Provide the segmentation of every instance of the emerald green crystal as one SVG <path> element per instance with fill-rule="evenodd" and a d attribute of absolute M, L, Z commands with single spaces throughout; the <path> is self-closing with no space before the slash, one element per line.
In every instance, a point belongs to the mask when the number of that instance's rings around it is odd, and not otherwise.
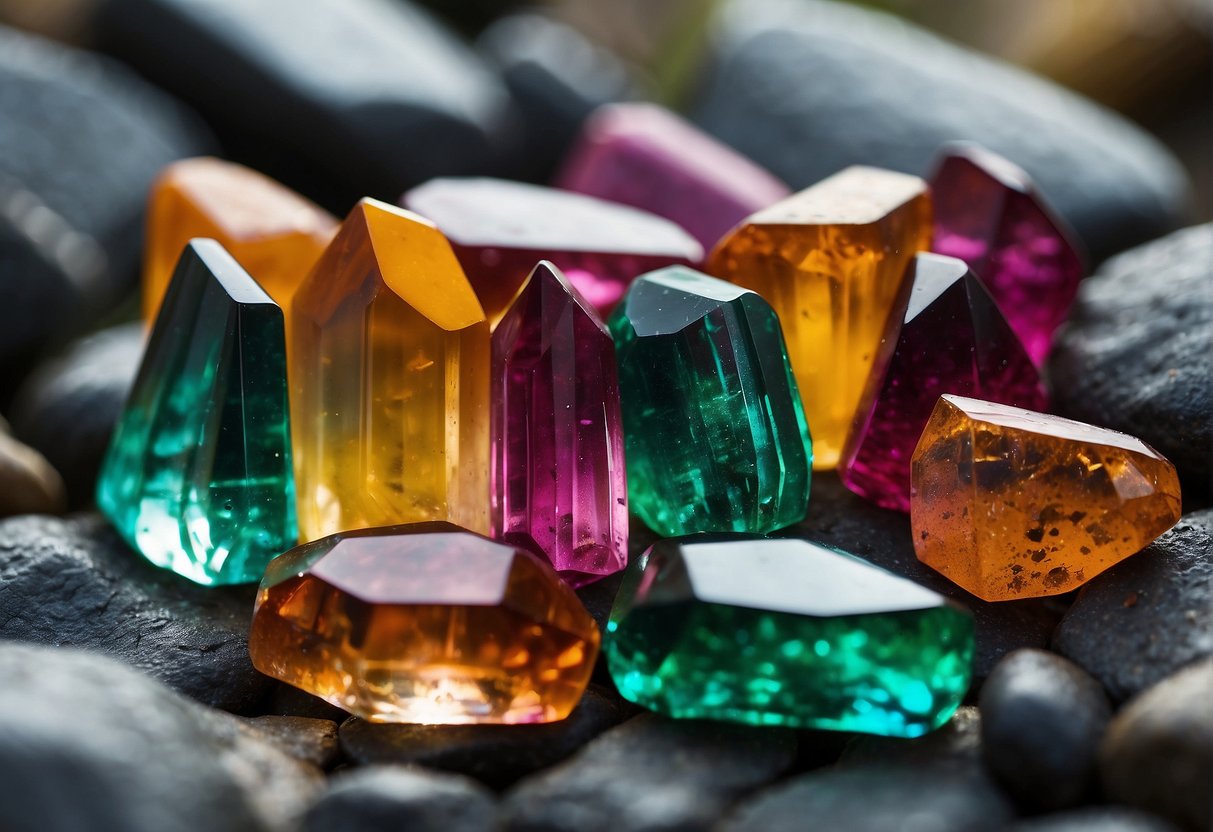
<path fill-rule="evenodd" d="M 657 542 L 629 566 L 609 621 L 605 650 L 612 677 L 624 698 L 673 717 L 715 719 L 751 724 L 839 730 L 903 737 L 919 736 L 944 724 L 959 705 L 970 683 L 974 625 L 968 613 L 936 593 L 840 551 L 802 540 L 731 537 L 695 537 Z"/>
<path fill-rule="evenodd" d="M 671 536 L 700 532 L 769 532 L 803 520 L 809 496 L 812 448 L 800 397 L 788 361 L 782 330 L 775 312 L 758 294 L 678 265 L 638 277 L 608 321 L 616 345 L 631 509 L 656 532 Z"/>
<path fill-rule="evenodd" d="M 184 250 L 150 336 L 136 381 L 111 441 L 97 485 L 97 504 L 126 540 L 148 560 L 203 585 L 259 581 L 268 561 L 297 542 L 282 310 L 216 241 L 194 239 Z"/>

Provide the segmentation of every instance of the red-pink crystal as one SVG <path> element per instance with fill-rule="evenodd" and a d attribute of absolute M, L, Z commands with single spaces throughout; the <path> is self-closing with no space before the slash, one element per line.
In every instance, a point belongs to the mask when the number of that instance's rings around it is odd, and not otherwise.
<path fill-rule="evenodd" d="M 953 144 L 946 148 L 930 181 L 935 214 L 933 251 L 965 260 L 989 290 L 1036 365 L 1041 366 L 1049 354 L 1055 329 L 1065 320 L 1085 270 L 1071 232 L 1049 211 L 1026 172 L 1001 156 L 971 144 Z"/>
<path fill-rule="evenodd" d="M 911 456 L 940 395 L 955 394 L 1040 411 L 1048 405 L 1038 372 L 990 294 L 962 260 L 922 252 L 910 263 L 907 283 L 911 289 L 898 325 L 887 335 L 864 392 L 858 416 L 847 441 L 839 465 L 840 476 L 849 489 L 882 506 L 908 512 L 910 504 Z"/>
<path fill-rule="evenodd" d="M 563 274 L 549 262 L 540 262 L 500 322 L 492 337 L 491 489 L 491 521 L 495 538 L 544 554 L 565 581 L 578 587 L 626 567 L 628 518 L 623 434 L 613 340 L 601 320 Z"/>

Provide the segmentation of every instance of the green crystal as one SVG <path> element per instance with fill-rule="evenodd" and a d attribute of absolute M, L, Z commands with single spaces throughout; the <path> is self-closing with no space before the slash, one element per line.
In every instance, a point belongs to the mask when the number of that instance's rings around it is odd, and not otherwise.
<path fill-rule="evenodd" d="M 204 585 L 259 581 L 269 560 L 297 543 L 282 310 L 216 241 L 195 239 L 184 250 L 148 341 L 140 370 L 106 455 L 97 486 L 97 504 L 124 538 L 150 562 Z"/>
<path fill-rule="evenodd" d="M 943 725 L 960 704 L 970 682 L 974 627 L 968 613 L 936 593 L 845 553 L 803 540 L 703 536 L 657 542 L 629 566 L 609 621 L 605 650 L 611 675 L 624 698 L 673 717 L 717 719 L 742 723 L 851 731 L 899 737 L 915 737 Z"/>
<path fill-rule="evenodd" d="M 812 454 L 810 437 L 778 318 L 767 302 L 757 294 L 684 267 L 669 267 L 637 278 L 608 321 L 616 345 L 631 509 L 656 532 L 671 536 L 700 532 L 768 532 L 799 522 L 805 515 L 809 494 Z"/>

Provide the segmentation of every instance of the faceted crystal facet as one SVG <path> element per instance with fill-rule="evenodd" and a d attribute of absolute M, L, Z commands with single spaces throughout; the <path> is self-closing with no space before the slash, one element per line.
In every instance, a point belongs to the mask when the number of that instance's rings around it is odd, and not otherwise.
<path fill-rule="evenodd" d="M 289 346 L 301 536 L 309 541 L 341 530 L 438 519 L 454 521 L 479 532 L 488 532 L 489 333 L 483 312 L 448 243 L 432 224 L 415 214 L 366 198 L 357 204 L 295 297 Z"/>
<path fill-rule="evenodd" d="M 815 441 L 815 467 L 832 469 L 837 463 L 886 326 L 903 290 L 906 267 L 915 252 L 929 248 L 931 229 L 931 206 L 925 183 L 916 177 L 873 168 L 851 167 L 752 216 L 718 245 L 709 260 L 708 271 L 758 292 L 769 301 L 779 315 L 788 341 L 790 357 Z"/>
<path fill-rule="evenodd" d="M 196 239 L 186 246 L 151 333 L 139 373 L 116 428 L 97 483 L 96 504 L 129 543 L 153 563 L 205 585 L 259 581 L 269 560 L 297 542 L 282 310 L 216 241 Z"/>
<path fill-rule="evenodd" d="M 696 264 L 703 258 L 702 248 L 692 237 L 669 221 L 643 211 L 560 190 L 501 180 L 437 178 L 405 194 L 404 205 L 434 221 L 450 240 L 491 322 L 496 323 L 536 263 L 543 258 L 554 262 L 600 314 L 606 314 L 623 295 L 629 283 L 641 273 L 670 264 Z"/>
<path fill-rule="evenodd" d="M 1054 331 L 1065 320 L 1085 270 L 1070 231 L 1049 211 L 1026 173 L 1002 157 L 973 145 L 952 145 L 942 157 L 930 182 L 935 210 L 934 251 L 965 260 L 989 289 L 1034 362 L 1042 365 L 1049 352 Z"/>
<path fill-rule="evenodd" d="M 602 106 L 585 121 L 579 141 L 566 160 L 557 183 L 562 188 L 640 208 L 671 220 L 690 232 L 707 249 L 749 215 L 788 196 L 788 188 L 768 172 L 661 106 L 644 103 L 621 103 Z"/>
<path fill-rule="evenodd" d="M 973 594 L 990 602 L 1060 594 L 1076 588 L 1111 566 L 1140 550 L 1180 519 L 1180 491 L 1175 468 L 1145 443 L 1125 434 L 1027 410 L 947 394 L 940 399 L 914 453 L 912 467 L 911 521 L 918 558 Z"/>
<path fill-rule="evenodd" d="M 958 707 L 970 683 L 974 625 L 968 613 L 929 590 L 837 550 L 801 540 L 739 538 L 665 540 L 654 545 L 630 565 L 608 624 L 605 652 L 612 677 L 625 698 L 673 717 L 718 719 L 754 724 L 842 730 L 903 737 L 918 736 L 942 725 Z"/>
<path fill-rule="evenodd" d="M 494 537 L 544 554 L 565 580 L 576 587 L 618 571 L 626 565 L 628 513 L 619 394 L 613 340 L 599 317 L 554 265 L 545 261 L 538 264 L 492 335 L 492 525 Z"/>
<path fill-rule="evenodd" d="M 441 522 L 344 532 L 296 548 L 276 559 L 268 569 L 257 600 L 249 640 L 251 660 L 260 672 L 302 689 L 352 713 L 375 722 L 438 723 L 537 723 L 564 719 L 580 699 L 590 677 L 599 648 L 598 628 L 572 591 L 535 555 Z"/>
<path fill-rule="evenodd" d="M 789 366 L 780 323 L 771 307 L 757 294 L 683 267 L 671 267 L 639 277 L 608 322 L 616 345 L 625 432 L 629 497 L 633 511 L 656 532 L 669 536 L 703 532 L 767 532 L 796 523 L 804 518 L 809 494 L 812 447 L 794 377 Z"/>
<path fill-rule="evenodd" d="M 230 162 L 204 157 L 181 160 L 166 167 L 153 187 L 149 205 L 143 293 L 143 317 L 149 324 L 153 322 L 183 247 L 191 238 L 204 237 L 217 239 L 283 309 L 288 311 L 291 297 L 335 233 L 337 223 L 334 218 L 295 192 L 255 171 Z"/>
<path fill-rule="evenodd" d="M 893 327 L 880 350 L 839 465 L 840 478 L 853 491 L 885 507 L 909 512 L 911 455 L 941 393 L 961 394 L 1037 410 L 1047 406 L 1038 372 L 992 298 L 962 260 L 920 252 L 910 265 L 911 290 L 900 327 Z"/>

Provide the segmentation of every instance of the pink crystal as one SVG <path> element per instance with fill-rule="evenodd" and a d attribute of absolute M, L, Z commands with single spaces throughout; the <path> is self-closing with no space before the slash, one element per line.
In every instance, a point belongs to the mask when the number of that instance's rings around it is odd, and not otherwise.
<path fill-rule="evenodd" d="M 674 221 L 695 236 L 707 251 L 745 217 L 786 197 L 790 190 L 770 173 L 661 106 L 641 103 L 619 103 L 600 107 L 588 118 L 556 181 L 558 187 L 637 207 Z"/>
<path fill-rule="evenodd" d="M 1048 406 L 1039 373 L 986 288 L 960 259 L 920 252 L 909 266 L 909 293 L 899 327 L 893 327 L 876 360 L 839 465 L 840 476 L 849 489 L 886 508 L 909 511 L 911 456 L 941 394 L 955 394 L 1038 411 Z"/>
<path fill-rule="evenodd" d="M 930 181 L 935 211 L 934 252 L 964 259 L 990 291 L 1037 366 L 1041 366 L 1049 354 L 1055 329 L 1065 320 L 1085 270 L 1071 233 L 1048 209 L 1025 171 L 1002 157 L 971 144 L 953 144 L 946 148 Z"/>
<path fill-rule="evenodd" d="M 577 587 L 626 567 L 628 518 L 623 435 L 613 340 L 599 317 L 555 265 L 540 261 L 492 335 L 491 491 L 493 536 L 544 555 L 567 582 Z"/>

